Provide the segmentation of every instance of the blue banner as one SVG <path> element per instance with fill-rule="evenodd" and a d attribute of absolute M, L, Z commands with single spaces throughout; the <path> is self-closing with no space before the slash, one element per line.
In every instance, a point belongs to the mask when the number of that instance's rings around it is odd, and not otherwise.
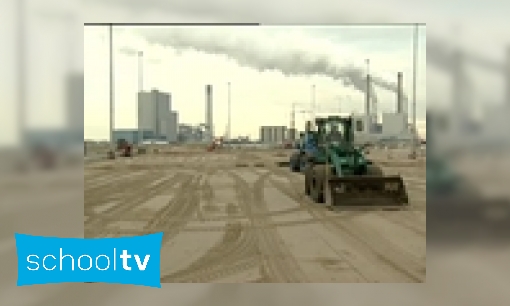
<path fill-rule="evenodd" d="M 15 233 L 18 262 L 18 286 L 41 284 L 52 284 L 68 282 L 96 282 L 137 285 L 161 288 L 160 279 L 160 255 L 163 233 L 158 233 L 141 236 L 114 238 L 66 238 L 35 236 Z"/>

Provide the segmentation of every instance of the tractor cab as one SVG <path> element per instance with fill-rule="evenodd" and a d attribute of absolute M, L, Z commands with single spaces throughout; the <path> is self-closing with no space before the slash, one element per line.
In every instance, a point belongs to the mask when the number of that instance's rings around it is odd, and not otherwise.
<path fill-rule="evenodd" d="M 323 118 L 317 118 L 316 123 L 319 136 L 319 141 L 321 145 L 332 144 L 342 146 L 352 146 L 353 141 L 352 120 L 350 117 L 331 116 Z"/>
<path fill-rule="evenodd" d="M 316 163 L 329 164 L 332 168 L 332 172 L 338 176 L 345 175 L 359 175 L 367 173 L 367 166 L 372 163 L 366 159 L 361 151 L 354 147 L 353 140 L 354 138 L 352 126 L 352 117 L 329 116 L 324 118 L 317 118 L 316 123 L 318 134 L 318 150 L 320 153 L 316 158 Z"/>

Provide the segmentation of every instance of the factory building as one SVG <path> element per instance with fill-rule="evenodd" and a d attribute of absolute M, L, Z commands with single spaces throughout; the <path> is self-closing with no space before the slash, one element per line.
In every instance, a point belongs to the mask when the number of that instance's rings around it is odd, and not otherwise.
<path fill-rule="evenodd" d="M 368 133 L 369 121 L 368 121 L 366 116 L 354 114 L 352 115 L 353 121 L 354 131 L 355 135 L 364 133 Z"/>
<path fill-rule="evenodd" d="M 382 119 L 382 134 L 390 136 L 397 136 L 405 134 L 408 132 L 408 127 L 407 118 L 406 114 L 402 113 L 384 113 Z"/>
<path fill-rule="evenodd" d="M 262 143 L 266 143 L 279 144 L 284 143 L 287 139 L 287 127 L 285 126 L 264 126 L 260 127 L 260 140 Z"/>
<path fill-rule="evenodd" d="M 411 141 L 413 138 L 413 134 L 408 125 L 408 116 L 404 102 L 405 102 L 403 91 L 403 76 L 400 71 L 397 75 L 397 89 L 395 113 L 382 113 L 382 123 L 378 122 L 377 114 L 373 114 L 370 110 L 370 96 L 367 92 L 366 97 L 365 114 L 353 114 L 354 136 L 356 142 L 362 143 L 390 139 L 397 139 L 403 141 Z M 370 84 L 371 80 L 370 76 L 367 76 L 367 84 L 368 88 L 372 88 Z"/>
<path fill-rule="evenodd" d="M 154 89 L 149 92 L 138 92 L 138 125 L 140 129 L 154 132 L 155 139 L 162 139 L 171 142 L 177 142 L 178 124 L 178 116 L 177 112 L 171 111 L 171 95 Z"/>
<path fill-rule="evenodd" d="M 123 139 L 130 143 L 139 143 L 141 142 L 139 138 L 139 131 L 136 129 L 117 129 L 113 131 L 113 140 L 116 144 L 118 140 Z M 143 132 L 142 130 L 142 136 L 143 140 L 164 140 L 162 139 L 157 137 L 153 131 L 148 130 L 144 130 Z"/>
<path fill-rule="evenodd" d="M 172 143 L 178 141 L 178 121 L 179 123 L 178 117 L 178 113 L 174 111 L 170 111 L 169 114 L 169 118 L 168 122 L 172 124 L 168 124 L 166 132 L 166 140 Z"/>
<path fill-rule="evenodd" d="M 382 113 L 382 128 L 379 134 L 382 134 L 382 138 L 395 138 L 403 140 L 412 140 L 413 134 L 409 129 L 408 119 L 408 115 L 405 110 L 404 104 L 403 83 L 403 76 L 400 71 L 397 75 L 397 89 L 396 104 L 396 108 L 394 113 Z"/>
<path fill-rule="evenodd" d="M 382 123 L 378 123 L 371 120 L 369 122 L 364 114 L 352 114 L 353 121 L 354 135 L 355 142 L 362 143 L 390 139 L 398 139 L 405 142 L 412 140 L 413 134 L 409 127 L 407 120 L 407 115 L 403 113 L 382 113 Z"/>
<path fill-rule="evenodd" d="M 178 129 L 178 141 L 181 142 L 188 142 L 192 140 L 193 138 L 193 132 L 194 130 L 192 125 L 186 124 L 179 124 Z"/>
<path fill-rule="evenodd" d="M 164 135 L 164 128 L 168 119 L 168 113 L 170 110 L 170 95 L 154 89 L 149 92 L 140 92 L 138 95 L 138 122 L 140 129 L 153 131 L 157 135 Z"/>
<path fill-rule="evenodd" d="M 271 128 L 269 127 L 261 127 L 260 130 L 260 137 L 259 137 L 261 142 L 263 143 L 267 143 L 271 142 L 272 135 Z"/>
<path fill-rule="evenodd" d="M 200 142 L 204 140 L 205 133 L 204 124 L 202 124 L 195 126 L 187 124 L 181 124 L 179 125 L 178 134 L 178 141 L 181 142 Z"/>

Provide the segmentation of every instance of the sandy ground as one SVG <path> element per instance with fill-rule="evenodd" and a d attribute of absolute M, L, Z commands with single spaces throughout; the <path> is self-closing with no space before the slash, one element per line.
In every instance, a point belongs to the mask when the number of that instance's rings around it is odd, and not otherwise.
<path fill-rule="evenodd" d="M 276 160 L 286 160 L 275 151 L 258 151 L 248 152 L 196 152 L 138 156 L 131 158 L 87 163 L 85 167 L 85 237 L 112 237 L 160 232 L 165 232 L 161 254 L 161 270 L 162 282 L 172 283 L 195 282 L 203 283 L 286 282 L 324 283 L 329 282 L 424 282 L 426 271 L 426 222 L 425 163 L 402 160 L 395 157 L 388 159 L 386 153 L 372 153 L 373 159 L 380 161 L 386 173 L 399 173 L 403 176 L 411 202 L 410 208 L 404 211 L 331 211 L 309 200 L 304 194 L 304 176 L 276 166 Z"/>

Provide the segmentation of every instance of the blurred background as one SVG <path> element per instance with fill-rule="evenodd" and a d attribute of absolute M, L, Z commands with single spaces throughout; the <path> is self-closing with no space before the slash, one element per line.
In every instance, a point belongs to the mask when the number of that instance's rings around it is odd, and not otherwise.
<path fill-rule="evenodd" d="M 351 305 L 508 305 L 510 277 L 510 184 L 510 36 L 506 27 L 510 3 L 501 1 L 405 1 L 401 0 L 353 2 L 324 0 L 292 2 L 260 0 L 255 3 L 240 1 L 138 0 L 66 1 L 2 0 L 0 4 L 0 36 L 3 42 L 0 46 L 0 90 L 2 94 L 0 123 L 0 305 L 141 305 L 259 305 L 310 304 L 337 305 L 339 301 Z M 417 54 L 427 57 L 427 134 L 428 260 L 426 285 L 375 284 L 371 285 L 211 285 L 165 285 L 162 290 L 95 284 L 68 284 L 32 287 L 16 287 L 16 253 L 13 232 L 69 237 L 83 236 L 83 76 L 83 22 L 152 22 L 259 22 L 265 24 L 306 24 L 423 22 L 427 24 L 427 54 Z M 44 149 L 50 144 L 59 151 L 56 155 Z"/>

